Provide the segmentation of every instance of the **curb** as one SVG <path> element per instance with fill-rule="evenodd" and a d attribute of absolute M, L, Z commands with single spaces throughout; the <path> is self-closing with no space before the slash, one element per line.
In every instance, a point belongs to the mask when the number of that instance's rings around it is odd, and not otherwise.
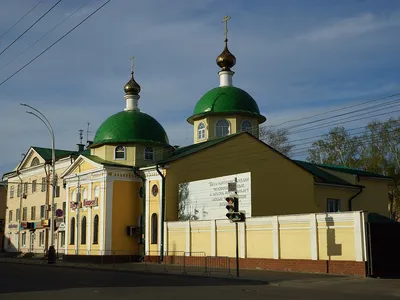
<path fill-rule="evenodd" d="M 112 272 L 129 273 L 133 274 L 151 276 L 151 275 L 176 277 L 180 277 L 203 278 L 201 279 L 207 278 L 213 280 L 227 280 L 238 281 L 251 282 L 255 284 L 262 285 L 267 285 L 271 284 L 266 280 L 252 279 L 245 278 L 227 277 L 222 277 L 202 275 L 190 274 L 181 274 L 171 273 L 152 271 L 126 270 L 127 269 L 102 268 L 97 266 L 70 265 L 58 264 L 36 263 L 18 261 L 14 260 L 7 261 L 0 259 L 0 263 L 9 263 L 29 265 L 45 266 L 46 267 L 75 269 L 86 270 L 95 270 L 108 272 Z"/>

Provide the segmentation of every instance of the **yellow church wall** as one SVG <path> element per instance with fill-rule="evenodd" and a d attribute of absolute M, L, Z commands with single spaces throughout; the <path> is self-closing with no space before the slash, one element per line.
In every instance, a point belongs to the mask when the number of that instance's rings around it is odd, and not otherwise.
<path fill-rule="evenodd" d="M 354 188 L 336 187 L 320 185 L 315 185 L 315 200 L 318 206 L 318 212 L 327 212 L 327 203 L 328 199 L 336 199 L 340 200 L 340 211 L 348 211 L 348 200 L 360 190 L 358 188 Z"/>
<path fill-rule="evenodd" d="M 247 134 L 242 134 L 217 145 L 176 161 L 170 162 L 166 177 L 166 221 L 172 221 L 177 220 L 178 202 L 178 187 L 181 183 L 252 171 L 251 172 L 252 216 L 259 216 L 294 213 L 305 213 L 318 211 L 314 196 L 314 181 L 312 175 L 254 138 Z"/>
<path fill-rule="evenodd" d="M 140 182 L 134 182 L 117 180 L 113 182 L 112 207 L 112 250 L 126 253 L 131 250 L 134 254 L 138 252 L 138 244 L 137 239 L 133 236 L 128 236 L 126 232 L 126 226 L 137 226 L 136 221 L 140 215 L 140 211 L 138 207 L 140 203 L 138 200 L 138 193 L 140 186 Z"/>
<path fill-rule="evenodd" d="M 352 200 L 352 210 L 362 210 L 383 215 L 384 216 L 389 217 L 389 212 L 388 208 L 389 198 L 388 194 L 389 192 L 389 185 L 390 181 L 383 179 L 377 179 L 366 177 L 361 177 L 358 184 L 365 186 L 361 194 Z"/>
<path fill-rule="evenodd" d="M 361 261 L 367 260 L 362 246 L 365 233 L 362 221 L 364 217 L 362 212 L 356 212 L 290 215 L 248 218 L 244 224 L 239 224 L 239 254 L 241 258 L 290 259 Z M 166 222 L 167 234 L 167 246 L 165 250 L 170 252 L 170 255 L 182 255 L 186 251 L 186 255 L 199 256 L 205 255 L 210 256 L 235 257 L 235 225 L 225 220 L 205 220 L 203 221 L 182 221 Z M 190 238 L 190 245 L 186 244 Z"/>

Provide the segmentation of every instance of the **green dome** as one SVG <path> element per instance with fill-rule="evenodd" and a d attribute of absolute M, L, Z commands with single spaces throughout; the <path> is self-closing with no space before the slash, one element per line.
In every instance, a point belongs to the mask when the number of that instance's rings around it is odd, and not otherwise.
<path fill-rule="evenodd" d="M 266 118 L 260 114 L 259 108 L 256 102 L 248 93 L 241 89 L 233 86 L 224 86 L 215 88 L 207 92 L 197 103 L 194 109 L 193 115 L 186 120 L 193 125 L 193 120 L 207 115 L 230 114 L 242 114 L 256 117 L 260 123 L 265 122 Z"/>
<path fill-rule="evenodd" d="M 168 137 L 164 129 L 159 122 L 152 117 L 139 111 L 123 111 L 113 115 L 104 121 L 97 131 L 92 146 L 107 144 L 139 143 L 147 143 L 163 145 L 168 145 L 169 143 Z"/>

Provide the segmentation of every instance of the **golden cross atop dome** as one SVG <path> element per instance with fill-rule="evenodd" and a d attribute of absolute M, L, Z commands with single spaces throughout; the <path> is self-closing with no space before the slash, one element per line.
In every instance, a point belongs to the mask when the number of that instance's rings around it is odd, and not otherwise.
<path fill-rule="evenodd" d="M 135 57 L 133 56 L 130 58 L 131 62 L 131 71 L 133 74 L 134 70 L 134 61 Z"/>
<path fill-rule="evenodd" d="M 228 20 L 232 19 L 231 18 L 230 16 L 225 16 L 223 20 L 221 21 L 226 24 L 225 25 L 224 35 L 225 41 L 227 41 L 228 25 Z"/>

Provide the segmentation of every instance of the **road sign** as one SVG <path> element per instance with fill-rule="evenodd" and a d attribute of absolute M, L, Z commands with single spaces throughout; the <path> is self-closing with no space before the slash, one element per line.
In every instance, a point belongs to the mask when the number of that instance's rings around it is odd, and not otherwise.
<path fill-rule="evenodd" d="M 62 217 L 63 215 L 63 210 L 61 209 L 57 209 L 56 212 L 56 216 L 58 217 Z"/>
<path fill-rule="evenodd" d="M 64 222 L 63 222 L 59 224 L 58 230 L 59 232 L 64 231 L 66 230 L 66 226 Z"/>
<path fill-rule="evenodd" d="M 237 187 L 237 183 L 235 182 L 229 182 L 228 185 L 228 192 L 235 192 Z"/>

